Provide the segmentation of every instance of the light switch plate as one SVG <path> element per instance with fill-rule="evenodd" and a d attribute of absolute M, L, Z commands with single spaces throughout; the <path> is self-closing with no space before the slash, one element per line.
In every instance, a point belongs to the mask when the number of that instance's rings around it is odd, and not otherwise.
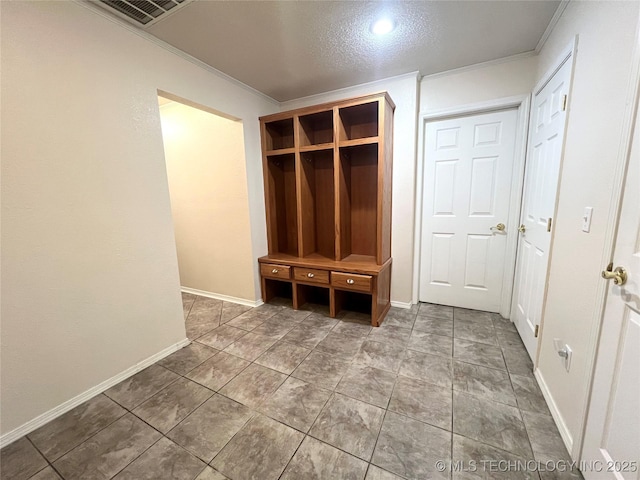
<path fill-rule="evenodd" d="M 591 220 L 592 219 L 593 207 L 585 207 L 583 217 L 582 227 L 582 231 L 588 233 L 590 232 Z"/>

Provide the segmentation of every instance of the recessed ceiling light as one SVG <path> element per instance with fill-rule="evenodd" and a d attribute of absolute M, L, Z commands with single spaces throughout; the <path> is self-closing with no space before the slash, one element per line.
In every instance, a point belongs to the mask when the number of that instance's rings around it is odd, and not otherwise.
<path fill-rule="evenodd" d="M 378 35 L 382 35 L 386 34 L 390 32 L 395 28 L 395 24 L 391 19 L 383 18 L 376 21 L 372 24 L 371 29 L 372 33 Z"/>

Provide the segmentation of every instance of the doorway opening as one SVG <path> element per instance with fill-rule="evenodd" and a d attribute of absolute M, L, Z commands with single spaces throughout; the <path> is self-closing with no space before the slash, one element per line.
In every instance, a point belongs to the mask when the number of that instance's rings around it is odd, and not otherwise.
<path fill-rule="evenodd" d="M 254 306 L 254 281 L 243 126 L 240 120 L 162 93 L 158 97 L 169 192 L 175 237 L 181 287 L 183 291 Z"/>

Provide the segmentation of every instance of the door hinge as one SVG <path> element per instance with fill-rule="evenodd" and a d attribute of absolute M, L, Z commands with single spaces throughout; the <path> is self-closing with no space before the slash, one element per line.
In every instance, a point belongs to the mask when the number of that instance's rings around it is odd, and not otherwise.
<path fill-rule="evenodd" d="M 568 100 L 568 96 L 566 95 L 564 95 L 562 101 L 562 111 L 566 111 L 567 104 Z"/>
<path fill-rule="evenodd" d="M 552 218 L 548 218 L 547 225 L 547 232 L 551 232 L 552 220 Z"/>
<path fill-rule="evenodd" d="M 536 325 L 535 328 L 534 333 L 534 337 L 537 338 L 539 333 L 539 325 Z"/>

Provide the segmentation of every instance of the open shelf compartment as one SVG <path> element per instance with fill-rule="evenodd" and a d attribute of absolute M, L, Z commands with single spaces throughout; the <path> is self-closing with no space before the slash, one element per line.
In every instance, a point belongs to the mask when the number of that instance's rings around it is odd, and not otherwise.
<path fill-rule="evenodd" d="M 296 193 L 295 154 L 288 154 L 286 155 L 273 155 L 267 157 L 267 185 L 268 199 L 266 204 L 269 229 L 269 253 L 274 254 L 281 253 L 298 256 L 297 202 Z"/>
<path fill-rule="evenodd" d="M 334 292 L 335 300 L 335 311 L 336 315 L 341 312 L 345 311 L 361 313 L 370 316 L 372 315 L 372 296 L 369 294 L 336 289 Z"/>
<path fill-rule="evenodd" d="M 330 309 L 330 289 L 327 287 L 316 286 L 301 284 L 297 284 L 295 290 L 296 299 L 294 301 L 298 308 L 302 308 L 305 304 L 309 307 L 312 305 L 326 307 L 327 311 Z"/>
<path fill-rule="evenodd" d="M 335 210 L 334 163 L 333 150 L 323 150 L 314 152 L 305 152 L 300 154 L 301 174 L 301 180 L 300 187 L 301 191 L 302 223 L 302 256 L 305 257 L 312 254 L 318 254 L 331 260 L 335 260 Z"/>
<path fill-rule="evenodd" d="M 371 137 L 377 137 L 379 133 L 378 128 L 378 109 L 379 103 L 376 101 L 372 102 L 348 107 L 340 108 L 339 113 L 340 122 L 339 129 L 340 141 L 344 141 L 353 140 Z"/>
<path fill-rule="evenodd" d="M 340 208 L 340 260 L 355 255 L 375 259 L 377 251 L 377 214 L 378 192 L 378 149 L 376 144 L 340 148 L 339 196 Z"/>
<path fill-rule="evenodd" d="M 285 149 L 290 148 L 294 148 L 294 127 L 293 118 L 290 118 L 281 120 L 265 123 L 265 134 L 266 150 L 269 151 Z"/>
<path fill-rule="evenodd" d="M 330 144 L 334 142 L 333 127 L 333 110 L 313 114 L 300 116 L 299 119 L 300 131 L 299 129 L 300 146 L 303 147 L 314 145 Z"/>

